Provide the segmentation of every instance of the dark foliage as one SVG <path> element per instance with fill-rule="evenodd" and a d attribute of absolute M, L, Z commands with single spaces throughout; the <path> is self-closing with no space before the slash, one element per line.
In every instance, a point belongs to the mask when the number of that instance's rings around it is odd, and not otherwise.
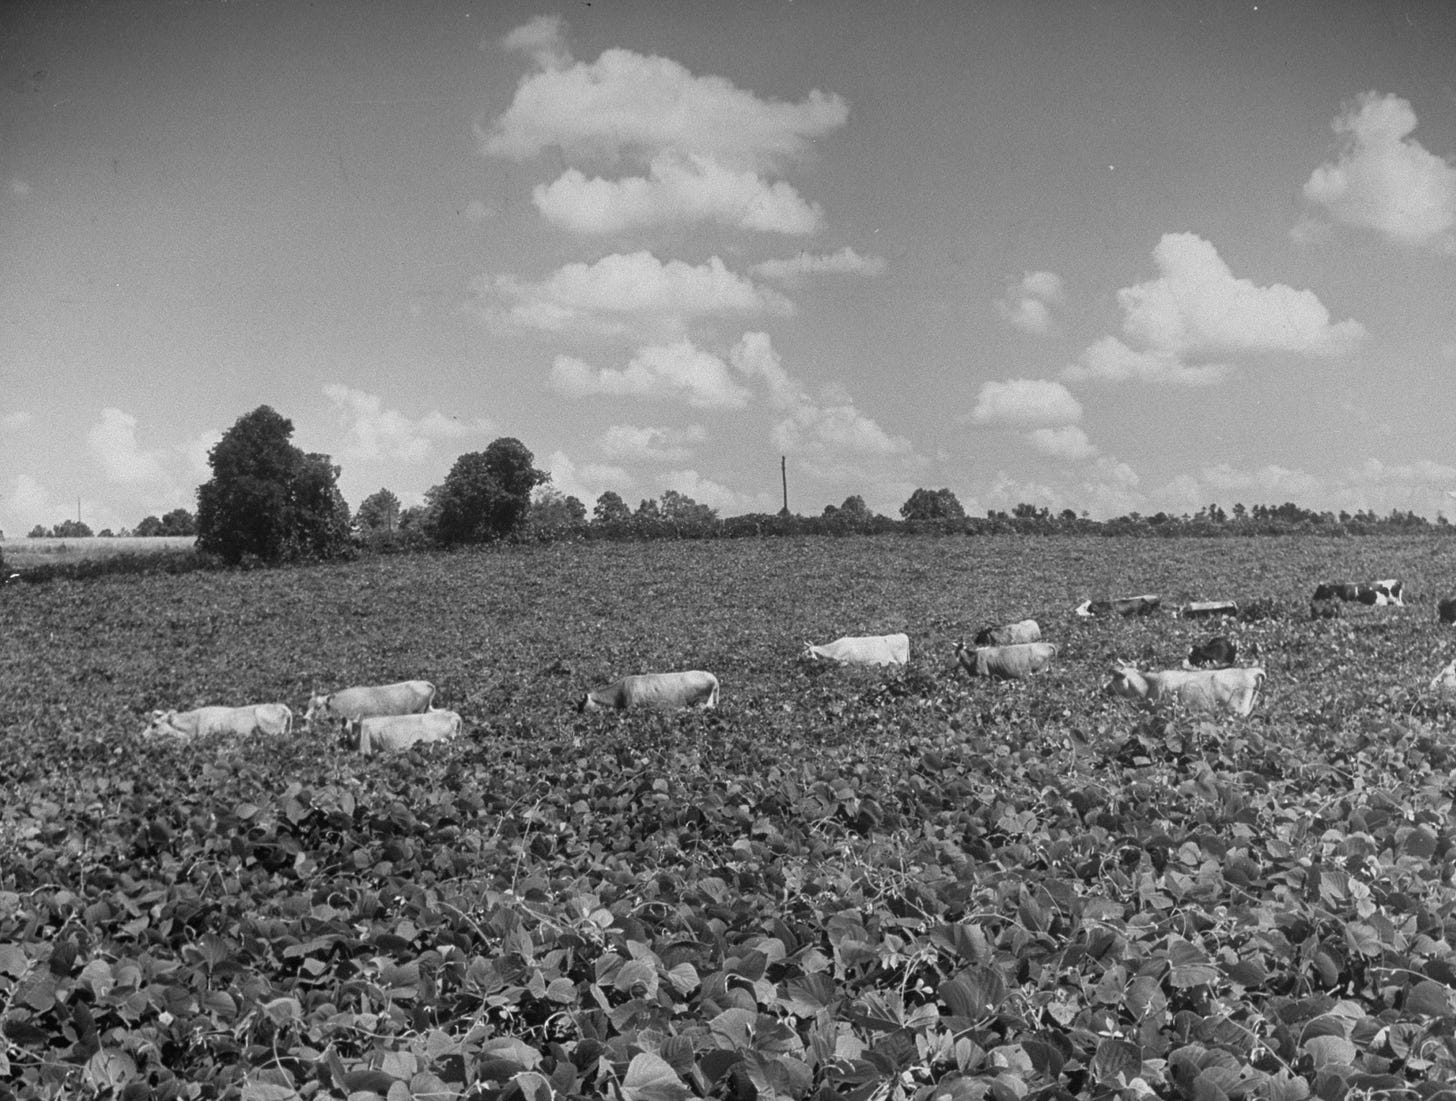
<path fill-rule="evenodd" d="M 492 442 L 484 452 L 467 453 L 458 458 L 441 486 L 431 489 L 431 501 L 437 510 L 434 520 L 435 538 L 442 544 L 482 543 L 507 538 L 521 529 L 529 510 L 532 490 L 550 477 L 533 466 L 534 456 L 518 439 L 501 438 Z"/>
<path fill-rule="evenodd" d="M 290 442 L 293 424 L 266 404 L 238 419 L 209 454 L 213 477 L 198 489 L 198 547 L 234 564 L 249 556 L 264 562 L 332 558 L 348 552 L 349 510 L 337 488 L 338 470 L 325 455 L 304 453 Z"/>

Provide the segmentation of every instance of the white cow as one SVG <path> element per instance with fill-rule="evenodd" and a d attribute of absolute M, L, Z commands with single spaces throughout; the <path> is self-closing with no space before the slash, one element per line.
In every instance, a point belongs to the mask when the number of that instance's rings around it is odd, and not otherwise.
<path fill-rule="evenodd" d="M 1456 694 L 1456 660 L 1452 660 L 1431 682 L 1430 688 L 1447 693 Z"/>
<path fill-rule="evenodd" d="M 447 741 L 457 737 L 463 729 L 463 721 L 460 715 L 452 710 L 432 708 L 424 712 L 401 715 L 367 716 L 359 720 L 358 750 L 367 757 L 377 751 L 402 751 L 419 744 Z"/>
<path fill-rule="evenodd" d="M 905 665 L 909 660 L 909 638 L 903 633 L 875 636 L 844 636 L 828 644 L 818 645 L 806 642 L 801 658 L 805 660 L 826 660 L 842 664 L 861 665 Z"/>
<path fill-rule="evenodd" d="M 1249 715 L 1254 707 L 1266 675 L 1265 670 L 1259 667 L 1193 670 L 1140 671 L 1124 662 L 1114 666 L 1107 690 L 1113 694 L 1129 698 L 1141 698 L 1149 700 L 1174 699 L 1189 709 L 1209 711 L 1227 711 L 1241 717 Z"/>
<path fill-rule="evenodd" d="M 359 686 L 311 696 L 305 715 L 305 727 L 311 729 L 314 717 L 336 717 L 345 720 L 346 728 L 367 717 L 390 716 L 423 713 L 431 707 L 436 690 L 435 685 L 425 680 L 412 680 L 377 686 Z"/>
<path fill-rule="evenodd" d="M 292 732 L 293 712 L 284 703 L 265 703 L 240 707 L 210 706 L 180 712 L 175 709 L 152 711 L 144 736 L 163 734 L 188 739 L 215 734 L 250 736 L 254 734 L 285 735 Z"/>
<path fill-rule="evenodd" d="M 982 629 L 975 637 L 975 646 L 1001 646 L 1035 642 L 1040 641 L 1042 637 L 1039 625 L 1035 619 L 1028 618 L 1016 622 Z"/>
<path fill-rule="evenodd" d="M 578 711 L 608 709 L 619 710 L 636 707 L 675 708 L 699 706 L 705 709 L 716 709 L 719 698 L 719 681 L 713 673 L 699 670 L 626 676 L 608 685 L 589 691 L 578 706 Z"/>
<path fill-rule="evenodd" d="M 971 676 L 1004 679 L 1022 679 L 1047 671 L 1058 650 L 1055 644 L 1041 641 L 998 646 L 987 646 L 968 648 L 962 641 L 957 643 L 955 652 L 958 662 Z"/>

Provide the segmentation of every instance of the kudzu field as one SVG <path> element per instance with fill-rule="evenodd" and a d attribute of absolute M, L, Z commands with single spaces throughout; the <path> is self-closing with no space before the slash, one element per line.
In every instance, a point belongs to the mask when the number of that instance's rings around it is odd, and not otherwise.
<path fill-rule="evenodd" d="M 1435 600 L 1456 587 L 1456 542 L 1444 537 L 1141 539 L 899 536 L 560 545 L 361 560 L 344 565 L 12 585 L 0 590 L 0 1097 L 323 1099 L 571 1098 L 1144 1099 L 1456 1098 L 1456 823 L 1452 805 L 1456 704 L 1425 687 L 1456 651 L 1456 632 L 1436 623 Z M 364 760 L 329 730 L 300 728 L 312 688 L 430 678 L 467 728 L 459 741 Z M 1166 668 L 1211 633 L 1227 633 L 1269 670 L 1264 696 L 1246 721 L 1149 708 L 1102 692 L 1113 659 Z M 954 665 L 953 642 L 984 625 L 1033 615 L 1062 650 L 1052 672 L 1026 683 L 974 682 Z M 577 714 L 586 688 L 633 671 L 711 669 L 723 685 L 718 712 Z M 287 738 L 145 741 L 139 736 L 151 708 L 287 701 L 301 721 Z M 1165 600 L 1259 599 L 1263 618 L 1214 624 L 1172 618 L 1079 622 L 1071 610 L 1084 599 L 1149 592 Z M 899 630 L 911 635 L 905 670 L 826 669 L 797 660 L 804 641 Z M 1403 577 L 1410 604 L 1312 621 L 1307 598 L 1319 580 Z"/>

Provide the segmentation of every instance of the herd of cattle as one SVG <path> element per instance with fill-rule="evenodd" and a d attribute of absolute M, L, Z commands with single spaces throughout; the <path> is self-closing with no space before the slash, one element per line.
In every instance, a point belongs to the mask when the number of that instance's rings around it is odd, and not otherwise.
<path fill-rule="evenodd" d="M 459 735 L 464 725 L 458 712 L 434 707 L 435 685 L 421 679 L 385 685 L 356 687 L 311 695 L 303 721 L 308 729 L 317 721 L 342 721 L 346 737 L 356 738 L 360 754 L 403 750 L 418 744 L 449 740 Z M 1267 675 L 1261 666 L 1237 666 L 1237 645 L 1226 637 L 1216 635 L 1192 649 L 1182 668 L 1146 672 L 1118 660 L 1105 690 L 1117 696 L 1150 700 L 1172 699 L 1189 709 L 1249 716 Z M 959 666 L 972 676 L 1023 680 L 1048 670 L 1059 650 L 1056 644 L 1043 640 L 1039 624 L 1032 618 L 980 630 L 970 647 L 958 641 L 954 653 Z M 699 707 L 713 710 L 719 702 L 719 679 L 705 670 L 631 675 L 585 693 L 577 710 Z M 293 711 L 284 703 L 265 703 L 240 707 L 212 706 L 186 711 L 153 711 L 144 733 L 188 739 L 213 735 L 289 734 L 293 727 Z M 873 636 L 846 636 L 825 644 L 806 643 L 801 659 L 846 665 L 903 666 L 909 662 L 909 636 L 899 633 Z M 1318 586 L 1310 602 L 1312 617 L 1339 616 L 1341 603 L 1405 606 L 1402 583 L 1394 578 L 1366 583 L 1326 583 Z M 1162 606 L 1158 595 L 1147 595 L 1083 602 L 1074 613 L 1083 618 L 1150 615 Z M 1236 601 L 1201 601 L 1183 605 L 1174 613 L 1185 620 L 1240 614 Z M 1431 683 L 1431 688 L 1456 694 L 1455 659 Z M 1439 621 L 1456 625 L 1455 594 L 1438 601 Z"/>

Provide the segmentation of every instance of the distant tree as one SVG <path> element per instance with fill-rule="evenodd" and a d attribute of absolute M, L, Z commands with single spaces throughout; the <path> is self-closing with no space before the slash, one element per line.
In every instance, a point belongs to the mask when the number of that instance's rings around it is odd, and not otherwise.
<path fill-rule="evenodd" d="M 966 518 L 964 509 L 954 494 L 947 487 L 934 491 L 918 487 L 900 508 L 900 516 L 906 520 L 957 520 Z"/>
<path fill-rule="evenodd" d="M 105 528 L 96 534 L 98 538 L 114 538 L 115 534 L 113 530 L 109 528 Z"/>
<path fill-rule="evenodd" d="M 593 510 L 592 522 L 599 524 L 609 524 L 626 522 L 631 519 L 631 510 L 616 492 L 608 490 L 604 492 L 598 497 Z"/>
<path fill-rule="evenodd" d="M 401 507 L 398 497 L 386 488 L 381 488 L 364 500 L 355 514 L 355 518 L 361 531 L 366 534 L 382 532 L 391 532 L 400 526 Z"/>
<path fill-rule="evenodd" d="M 57 524 L 51 530 L 51 536 L 62 538 L 92 538 L 94 534 L 90 527 L 82 521 L 68 519 Z"/>
<path fill-rule="evenodd" d="M 27 535 L 28 538 L 45 538 L 51 534 L 43 525 L 37 524 Z"/>
<path fill-rule="evenodd" d="M 1071 523 L 1077 520 L 1077 514 L 1072 508 L 1064 508 L 1059 514 L 1058 519 L 1065 523 Z"/>
<path fill-rule="evenodd" d="M 338 470 L 325 454 L 305 453 L 291 443 L 293 423 L 265 404 L 238 419 L 208 454 L 213 476 L 198 489 L 197 531 L 199 549 L 212 552 L 234 564 L 248 554 L 269 562 L 306 558 L 329 558 L 347 551 L 350 512 L 337 487 Z"/>
<path fill-rule="evenodd" d="M 163 525 L 161 519 L 154 515 L 149 515 L 137 524 L 133 534 L 137 537 L 155 537 L 163 534 Z"/>
<path fill-rule="evenodd" d="M 469 453 L 459 457 L 439 489 L 436 537 L 445 544 L 484 542 L 508 537 L 522 527 L 529 509 L 532 489 L 549 479 L 549 474 L 533 467 L 534 456 L 520 441 L 513 438 L 501 438 L 492 442 L 484 452 Z"/>
<path fill-rule="evenodd" d="M 699 502 L 678 491 L 669 489 L 662 494 L 658 505 L 663 519 L 681 526 L 698 526 L 710 524 L 717 519 L 717 510 Z"/>
<path fill-rule="evenodd" d="M 197 534 L 196 521 L 192 514 L 184 508 L 176 508 L 163 515 L 160 522 L 162 530 L 161 534 L 167 536 L 188 536 Z"/>
<path fill-rule="evenodd" d="M 641 499 L 637 509 L 633 516 L 640 520 L 661 520 L 661 511 L 656 498 Z"/>
<path fill-rule="evenodd" d="M 873 517 L 873 513 L 868 509 L 862 496 L 855 494 L 848 496 L 839 507 L 839 512 L 845 516 L 868 520 Z"/>
<path fill-rule="evenodd" d="M 1012 516 L 1018 519 L 1038 521 L 1044 521 L 1050 519 L 1050 511 L 1044 506 L 1038 506 L 1023 502 L 1014 506 L 1012 510 Z"/>
<path fill-rule="evenodd" d="M 537 488 L 533 494 L 526 522 L 528 528 L 534 533 L 557 535 L 584 524 L 586 520 L 586 508 L 578 498 L 564 494 L 555 487 L 545 484 Z"/>

